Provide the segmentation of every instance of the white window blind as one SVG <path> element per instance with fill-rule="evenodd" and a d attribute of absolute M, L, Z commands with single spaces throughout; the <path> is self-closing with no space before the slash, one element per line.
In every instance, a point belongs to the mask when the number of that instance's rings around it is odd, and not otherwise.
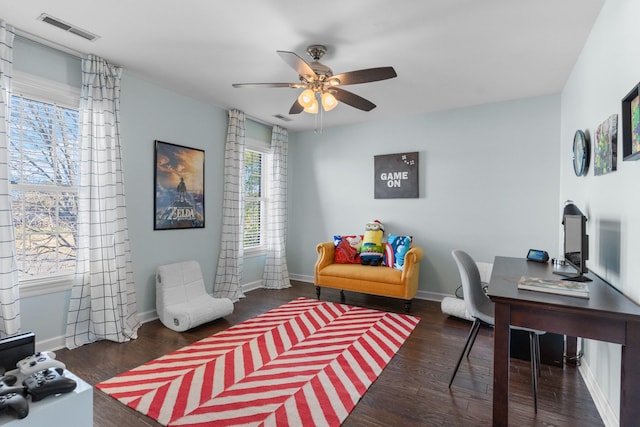
<path fill-rule="evenodd" d="M 244 248 L 248 249 L 260 247 L 263 243 L 263 234 L 265 213 L 264 186 L 264 154 L 257 151 L 246 149 L 244 159 L 244 223 Z"/>

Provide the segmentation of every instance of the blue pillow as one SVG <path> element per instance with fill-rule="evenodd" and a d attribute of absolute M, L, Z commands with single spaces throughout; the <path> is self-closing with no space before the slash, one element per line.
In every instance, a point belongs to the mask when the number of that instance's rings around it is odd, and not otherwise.
<path fill-rule="evenodd" d="M 411 247 L 412 237 L 410 236 L 400 236 L 389 234 L 387 240 L 385 253 L 386 257 L 386 265 L 395 269 L 403 270 L 405 256 Z"/>

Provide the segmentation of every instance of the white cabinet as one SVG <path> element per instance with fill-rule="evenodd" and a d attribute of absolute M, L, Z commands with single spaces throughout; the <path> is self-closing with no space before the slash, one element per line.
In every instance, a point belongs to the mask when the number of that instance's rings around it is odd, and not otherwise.
<path fill-rule="evenodd" d="M 93 387 L 69 371 L 65 369 L 65 376 L 76 381 L 77 387 L 71 392 L 55 396 L 51 395 L 37 402 L 32 402 L 28 396 L 29 413 L 25 419 L 17 419 L 6 411 L 0 414 L 0 426 L 17 427 L 43 426 L 88 427 L 93 426 Z M 6 373 L 18 376 L 18 385 L 25 378 L 18 370 Z"/>

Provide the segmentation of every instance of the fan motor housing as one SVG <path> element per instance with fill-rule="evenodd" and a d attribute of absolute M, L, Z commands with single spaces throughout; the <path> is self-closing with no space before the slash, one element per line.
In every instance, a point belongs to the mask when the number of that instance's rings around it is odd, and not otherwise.
<path fill-rule="evenodd" d="M 318 75 L 323 75 L 327 77 L 329 77 L 333 76 L 333 73 L 331 68 L 319 62 L 315 61 L 312 62 L 308 64 L 314 72 Z"/>
<path fill-rule="evenodd" d="M 307 49 L 307 53 L 313 58 L 313 62 L 309 63 L 309 65 L 316 74 L 331 77 L 333 73 L 331 68 L 319 62 L 320 59 L 325 55 L 327 50 L 326 46 L 322 45 L 310 45 Z"/>

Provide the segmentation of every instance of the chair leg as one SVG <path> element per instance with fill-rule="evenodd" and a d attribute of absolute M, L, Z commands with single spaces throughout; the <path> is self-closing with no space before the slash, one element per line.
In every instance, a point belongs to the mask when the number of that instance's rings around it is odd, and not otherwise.
<path fill-rule="evenodd" d="M 534 410 L 537 414 L 537 401 L 538 379 L 540 367 L 540 360 L 539 339 L 539 335 L 533 332 L 529 332 L 530 342 L 530 349 L 531 369 L 532 389 L 534 401 Z"/>
<path fill-rule="evenodd" d="M 468 336 L 457 363 L 449 383 L 449 389 L 453 382 L 466 351 L 467 357 L 478 333 L 481 322 L 477 319 L 475 319 Z"/>
<path fill-rule="evenodd" d="M 478 326 L 476 327 L 475 334 L 474 334 L 470 343 L 468 346 L 466 356 L 468 359 L 471 350 L 474 344 L 478 334 L 481 323 L 482 322 L 478 321 Z"/>
<path fill-rule="evenodd" d="M 538 377 L 540 377 L 541 370 L 540 369 L 541 364 L 540 357 L 541 357 L 540 352 L 540 336 L 536 334 L 535 340 L 536 342 L 536 353 L 537 359 L 536 357 L 537 365 L 537 369 Z"/>

